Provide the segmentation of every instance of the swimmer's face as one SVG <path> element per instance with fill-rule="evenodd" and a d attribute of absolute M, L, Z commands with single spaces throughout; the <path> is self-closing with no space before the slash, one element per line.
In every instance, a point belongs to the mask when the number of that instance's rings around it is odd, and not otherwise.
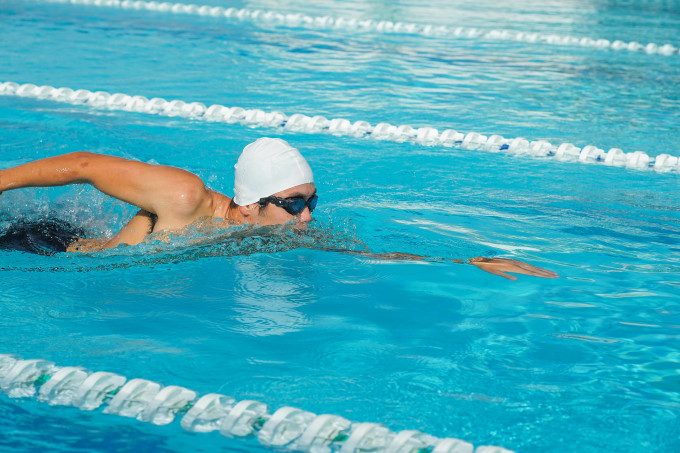
<path fill-rule="evenodd" d="M 267 203 L 264 207 L 260 207 L 257 202 L 247 207 L 247 214 L 242 211 L 249 223 L 256 223 L 260 225 L 269 225 L 284 224 L 293 221 L 299 224 L 305 224 L 313 219 L 308 206 L 305 206 L 303 210 L 296 215 L 288 213 L 284 208 L 273 203 Z M 306 183 L 279 192 L 272 195 L 278 198 L 301 198 L 305 200 L 310 200 L 316 193 L 316 188 L 314 183 Z"/>

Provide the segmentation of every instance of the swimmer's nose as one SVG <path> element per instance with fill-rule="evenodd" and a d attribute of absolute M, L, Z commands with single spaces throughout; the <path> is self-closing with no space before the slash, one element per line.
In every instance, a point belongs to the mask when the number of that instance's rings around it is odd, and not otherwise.
<path fill-rule="evenodd" d="M 312 217 L 308 207 L 305 207 L 303 211 L 299 214 L 299 221 L 304 222 L 310 222 L 312 219 Z"/>

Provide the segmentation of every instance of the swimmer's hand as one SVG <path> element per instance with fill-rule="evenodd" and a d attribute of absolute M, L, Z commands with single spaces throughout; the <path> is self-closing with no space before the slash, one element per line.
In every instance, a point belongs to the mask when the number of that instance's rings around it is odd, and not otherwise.
<path fill-rule="evenodd" d="M 513 281 L 517 281 L 517 277 L 507 274 L 508 272 L 513 273 L 539 277 L 544 278 L 558 278 L 558 274 L 552 271 L 547 270 L 516 259 L 502 258 L 492 258 L 478 257 L 468 260 L 469 264 L 475 265 L 480 269 L 489 273 L 500 276 Z"/>

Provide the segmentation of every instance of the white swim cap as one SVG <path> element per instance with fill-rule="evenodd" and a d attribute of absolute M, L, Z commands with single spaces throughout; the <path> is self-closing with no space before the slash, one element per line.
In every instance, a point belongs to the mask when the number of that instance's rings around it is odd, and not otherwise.
<path fill-rule="evenodd" d="M 235 166 L 234 201 L 238 206 L 245 206 L 281 191 L 302 184 L 314 182 L 311 168 L 300 152 L 285 141 L 277 138 L 261 138 L 245 147 Z"/>

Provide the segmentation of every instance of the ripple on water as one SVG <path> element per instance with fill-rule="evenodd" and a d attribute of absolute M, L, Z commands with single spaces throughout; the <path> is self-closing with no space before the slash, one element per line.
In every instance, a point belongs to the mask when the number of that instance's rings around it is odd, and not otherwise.
<path fill-rule="evenodd" d="M 274 257 L 267 255 L 252 257 L 240 257 L 232 262 L 233 283 L 230 295 L 229 310 L 221 315 L 233 318 L 224 326 L 215 326 L 221 329 L 251 336 L 259 336 L 280 335 L 297 331 L 312 323 L 302 307 L 315 302 L 317 297 L 318 291 L 311 276 L 314 269 L 312 263 L 303 255 L 291 254 L 288 256 Z"/>
<path fill-rule="evenodd" d="M 289 254 L 291 255 L 265 255 L 250 257 L 240 257 L 233 262 L 234 284 L 235 297 L 280 298 L 285 298 L 293 304 L 297 302 L 304 304 L 310 302 L 318 290 L 310 276 L 314 270 L 315 263 L 300 255 Z"/>
<path fill-rule="evenodd" d="M 379 332 L 377 338 L 374 333 L 367 338 L 362 338 L 362 332 L 355 330 L 334 332 L 330 335 L 326 334 L 321 341 L 310 342 L 309 347 L 305 353 L 307 363 L 313 363 L 316 368 L 323 370 L 334 370 L 334 372 L 349 376 L 375 373 L 384 374 L 383 368 L 389 360 L 390 354 L 395 347 L 381 340 Z"/>
<path fill-rule="evenodd" d="M 612 417 L 618 432 L 625 433 L 632 437 L 635 444 L 638 449 L 649 451 L 676 451 L 678 435 L 680 431 L 678 423 L 678 414 L 680 407 L 677 403 L 672 405 L 661 401 L 638 401 L 634 400 L 614 413 Z M 654 424 L 642 424 L 639 420 L 654 420 Z"/>
<path fill-rule="evenodd" d="M 658 283 L 669 285 L 676 287 L 680 287 L 680 281 L 662 281 Z"/>
<path fill-rule="evenodd" d="M 602 297 L 618 299 L 621 298 L 649 297 L 658 295 L 652 292 L 644 291 L 630 291 L 632 292 L 608 293 L 609 294 L 603 293 L 599 293 L 595 295 Z"/>
<path fill-rule="evenodd" d="M 2 314 L 0 317 L 0 327 L 3 333 L 6 334 L 12 332 L 11 328 L 16 328 L 29 325 L 36 322 L 36 318 L 33 311 L 29 311 L 24 306 L 20 309 L 15 309 L 16 305 L 8 303 L 4 300 L 0 302 Z"/>
<path fill-rule="evenodd" d="M 338 258 L 319 263 L 325 270 L 327 276 L 334 282 L 344 284 L 359 284 L 374 283 L 381 279 L 377 269 L 377 264 L 373 262 L 359 258 L 347 256 L 336 255 Z"/>
<path fill-rule="evenodd" d="M 422 397 L 424 393 L 436 395 L 448 390 L 446 382 L 439 377 L 425 374 L 421 371 L 399 371 L 386 376 L 385 380 L 390 392 L 409 398 L 417 398 Z"/>
<path fill-rule="evenodd" d="M 75 304 L 66 304 L 64 305 L 60 305 L 47 310 L 47 315 L 56 319 L 68 319 L 72 320 L 77 319 L 83 319 L 90 318 L 97 315 L 100 311 L 98 308 L 92 306 Z"/>
<path fill-rule="evenodd" d="M 569 308 L 594 308 L 598 306 L 593 304 L 588 303 L 576 302 L 553 301 L 545 301 L 546 304 L 550 304 Z"/>
<path fill-rule="evenodd" d="M 2 316 L 0 316 L 0 326 L 4 327 L 0 334 L 13 335 L 14 331 L 8 329 L 11 327 L 17 327 L 35 325 L 40 325 L 44 328 L 50 324 L 46 318 L 50 306 L 58 306 L 65 303 L 68 305 L 70 302 L 64 298 L 62 294 L 57 293 L 53 294 L 46 294 L 40 287 L 36 288 L 25 284 L 21 281 L 9 283 L 0 296 L 0 308 L 2 311 Z"/>
<path fill-rule="evenodd" d="M 299 331 L 312 323 L 305 315 L 298 311 L 293 309 L 278 308 L 273 310 L 251 309 L 246 309 L 235 307 L 235 311 L 241 313 L 233 319 L 239 323 L 231 327 L 230 331 L 251 336 L 268 336 L 281 335 Z"/>
<path fill-rule="evenodd" d="M 288 405 L 294 406 L 317 413 L 334 413 L 356 421 L 380 421 L 385 415 L 384 402 L 390 399 L 386 394 L 385 377 L 379 373 L 362 373 L 350 374 L 334 369 L 305 369 L 296 364 L 274 364 L 238 371 L 225 377 L 225 381 L 218 391 L 233 396 L 238 399 L 257 399 L 270 405 L 273 409 Z"/>
<path fill-rule="evenodd" d="M 229 375 L 230 371 L 222 366 L 224 359 L 216 359 L 220 354 L 214 350 L 210 355 L 193 350 L 185 345 L 174 343 L 154 344 L 153 353 L 143 364 L 135 376 L 128 376 L 132 378 L 142 378 L 155 380 L 165 385 L 176 385 L 185 386 L 193 390 L 207 393 L 216 391 L 218 384 L 224 377 Z"/>
<path fill-rule="evenodd" d="M 555 337 L 560 338 L 575 340 L 594 343 L 599 343 L 608 344 L 617 343 L 621 340 L 616 339 L 604 338 L 591 336 L 587 335 L 571 334 L 554 334 Z"/>
<path fill-rule="evenodd" d="M 376 281 L 377 272 L 374 266 L 367 263 L 361 263 L 362 265 L 358 264 L 354 266 L 336 269 L 329 275 L 332 280 L 339 283 L 356 284 L 372 283 Z"/>

